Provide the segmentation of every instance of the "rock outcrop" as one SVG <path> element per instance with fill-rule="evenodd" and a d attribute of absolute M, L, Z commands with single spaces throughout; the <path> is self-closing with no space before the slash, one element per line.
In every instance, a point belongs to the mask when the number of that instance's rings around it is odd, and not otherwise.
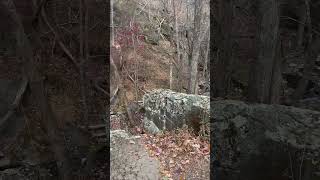
<path fill-rule="evenodd" d="M 145 111 L 144 125 L 149 132 L 156 133 L 163 130 L 172 130 L 183 127 L 183 125 L 187 125 L 193 128 L 198 132 L 201 122 L 209 121 L 210 98 L 207 96 L 194 95 L 174 92 L 170 90 L 158 89 L 144 95 L 143 100 L 143 104 Z"/>
<path fill-rule="evenodd" d="M 320 179 L 319 172 L 320 164 L 320 112 L 279 105 L 247 104 L 239 101 L 224 100 L 226 101 L 215 101 L 211 103 L 212 119 L 211 118 L 212 128 L 212 158 L 214 179 L 235 180 L 239 180 L 296 179 L 311 180 Z"/>
<path fill-rule="evenodd" d="M 156 133 L 162 130 L 170 130 L 181 127 L 185 124 L 190 124 L 195 117 L 201 120 L 210 117 L 211 127 L 212 150 L 211 155 L 212 161 L 212 171 L 214 179 L 233 180 L 256 180 L 283 179 L 320 180 L 320 112 L 280 105 L 250 104 L 239 101 L 226 100 L 214 101 L 209 104 L 209 97 L 178 93 L 168 90 L 159 89 L 149 93 L 144 96 L 143 102 L 145 110 L 145 125 L 149 131 Z"/>

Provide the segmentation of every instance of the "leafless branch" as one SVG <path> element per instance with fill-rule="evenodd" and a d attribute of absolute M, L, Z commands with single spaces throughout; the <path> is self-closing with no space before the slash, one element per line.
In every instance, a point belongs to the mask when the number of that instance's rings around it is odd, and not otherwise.
<path fill-rule="evenodd" d="M 61 48 L 66 54 L 75 66 L 77 71 L 80 71 L 80 67 L 76 60 L 75 59 L 72 54 L 64 44 L 61 39 L 60 36 L 50 23 L 47 17 L 45 10 L 42 8 L 41 12 L 42 18 L 45 22 L 51 31 L 52 32 L 53 32 L 59 45 Z"/>
<path fill-rule="evenodd" d="M 288 16 L 280 16 L 280 18 L 294 21 L 300 24 L 306 25 L 306 23 L 304 23 L 298 20 Z M 317 34 L 318 35 L 320 35 L 320 31 L 318 31 L 318 30 L 311 27 L 311 31 Z"/>
<path fill-rule="evenodd" d="M 18 106 L 19 105 L 25 91 L 28 83 L 28 81 L 27 77 L 24 77 L 20 86 L 20 88 L 17 93 L 15 99 L 12 104 L 9 110 L 6 114 L 1 120 L 0 118 L 0 127 L 6 122 L 7 122 L 9 118 L 13 115 Z"/>

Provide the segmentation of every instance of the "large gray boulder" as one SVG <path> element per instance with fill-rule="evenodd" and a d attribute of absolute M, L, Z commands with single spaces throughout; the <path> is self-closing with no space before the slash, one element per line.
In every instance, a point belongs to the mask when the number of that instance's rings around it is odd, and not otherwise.
<path fill-rule="evenodd" d="M 209 120 L 210 98 L 206 96 L 194 95 L 174 92 L 170 90 L 158 89 L 144 95 L 143 100 L 143 106 L 145 110 L 145 116 L 144 123 L 146 128 L 153 133 L 156 133 L 163 130 L 172 130 L 183 127 L 183 125 L 187 125 L 197 129 L 201 121 Z"/>
<path fill-rule="evenodd" d="M 213 160 L 212 168 L 215 179 L 234 180 L 247 180 L 294 179 L 313 180 L 320 179 L 319 173 L 320 165 L 320 112 L 278 105 L 248 104 L 238 101 L 224 100 L 226 101 L 215 101 L 211 103 L 212 119 L 212 152 L 211 156 Z"/>

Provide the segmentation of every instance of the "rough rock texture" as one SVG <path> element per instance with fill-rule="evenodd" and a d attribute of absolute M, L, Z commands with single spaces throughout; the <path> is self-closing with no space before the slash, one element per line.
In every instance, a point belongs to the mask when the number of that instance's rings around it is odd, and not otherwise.
<path fill-rule="evenodd" d="M 110 179 L 117 180 L 128 179 L 132 180 L 136 179 L 143 180 L 155 180 L 160 179 L 160 165 L 157 160 L 150 157 L 147 152 L 144 148 L 140 138 L 138 137 L 133 137 L 128 134 L 123 130 L 115 130 L 110 132 L 111 146 L 110 153 L 111 151 L 111 161 L 110 159 L 111 165 L 111 170 Z"/>
<path fill-rule="evenodd" d="M 214 101 L 211 105 L 212 128 L 213 140 L 211 157 L 214 159 L 213 164 L 213 171 L 214 179 L 235 180 L 248 180 L 291 179 L 290 176 L 294 176 L 294 179 L 313 180 L 320 179 L 319 172 L 320 164 L 320 112 L 278 105 L 248 104 L 238 101 L 224 100 L 226 101 Z"/>
<path fill-rule="evenodd" d="M 197 129 L 201 121 L 209 120 L 210 99 L 208 96 L 204 96 L 187 94 L 174 92 L 170 90 L 158 89 L 144 95 L 143 100 L 143 104 L 145 111 L 145 115 L 144 124 L 146 129 L 153 133 L 156 133 L 162 130 L 171 130 L 183 127 L 183 125 L 187 125 Z"/>
<path fill-rule="evenodd" d="M 318 111 L 320 111 L 320 97 L 316 97 L 312 98 L 307 98 L 299 101 L 297 105 L 300 108 L 304 108 L 313 110 Z"/>

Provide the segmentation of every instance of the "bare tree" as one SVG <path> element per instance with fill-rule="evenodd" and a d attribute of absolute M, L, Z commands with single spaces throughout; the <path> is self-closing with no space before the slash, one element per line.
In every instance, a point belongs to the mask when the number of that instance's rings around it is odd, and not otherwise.
<path fill-rule="evenodd" d="M 225 97 L 227 94 L 229 88 L 228 87 L 230 76 L 230 71 L 228 68 L 230 67 L 230 63 L 232 56 L 231 50 L 232 48 L 232 39 L 231 35 L 232 31 L 233 15 L 233 4 L 231 0 L 226 1 L 224 0 L 219 0 L 218 5 L 216 11 L 216 17 L 217 27 L 215 35 L 214 34 L 215 43 L 218 47 L 218 55 L 215 63 L 214 64 L 213 72 L 214 76 L 213 82 L 214 80 L 214 91 L 213 95 L 217 97 Z"/>
<path fill-rule="evenodd" d="M 304 2 L 299 9 L 300 13 L 299 11 L 299 17 L 300 15 L 299 19 L 300 23 L 299 24 L 297 38 L 297 48 L 300 49 L 302 48 L 303 41 L 305 32 L 304 32 L 306 20 L 307 15 L 306 12 L 306 7 Z"/>
<path fill-rule="evenodd" d="M 280 97 L 282 82 L 282 69 L 281 69 L 283 62 L 281 51 L 281 40 L 279 39 L 277 43 L 276 50 L 276 55 L 274 60 L 273 65 L 271 80 L 272 83 L 270 87 L 270 96 L 269 103 L 274 104 L 279 104 L 280 102 Z"/>
<path fill-rule="evenodd" d="M 271 93 L 273 84 L 272 80 L 279 79 L 279 78 L 275 76 L 279 76 L 279 73 L 274 73 L 275 69 L 275 64 L 277 61 L 277 52 L 279 37 L 279 2 L 276 0 L 258 0 L 258 11 L 260 22 L 259 21 L 260 29 L 258 43 L 258 57 L 256 61 L 252 67 L 252 73 L 250 77 L 252 78 L 249 83 L 249 100 L 254 102 L 265 103 L 271 103 L 272 95 L 277 93 Z"/>
<path fill-rule="evenodd" d="M 82 101 L 82 106 L 84 122 L 85 121 L 87 125 L 88 123 L 88 110 L 85 87 L 86 85 L 85 81 L 86 81 L 85 77 L 85 73 L 84 69 L 86 60 L 86 56 L 87 58 L 88 56 L 87 50 L 88 52 L 87 45 L 87 38 L 85 38 L 87 35 L 87 29 L 85 33 L 84 31 L 84 16 L 88 17 L 87 16 L 87 12 L 88 13 L 86 9 L 87 9 L 84 3 L 84 0 L 79 0 L 80 22 L 80 81 Z M 88 24 L 86 23 L 85 23 L 86 26 Z M 85 10 L 85 12 L 82 11 Z"/>
<path fill-rule="evenodd" d="M 177 63 L 180 64 L 180 68 L 181 70 L 182 63 L 180 61 L 180 47 L 179 28 L 178 16 L 176 4 L 176 1 L 172 1 L 173 14 L 174 18 L 174 22 L 175 36 L 176 43 L 177 55 Z M 174 65 L 173 62 L 171 62 L 170 67 L 170 89 L 172 89 L 173 77 L 173 69 Z M 179 74 L 180 74 L 180 72 L 176 72 Z M 179 80 L 179 77 L 178 78 Z"/>
<path fill-rule="evenodd" d="M 194 13 L 194 25 L 193 34 L 192 53 L 191 66 L 190 77 L 190 81 L 188 89 L 189 93 L 197 94 L 197 89 L 198 83 L 197 85 L 198 75 L 198 64 L 200 56 L 200 48 L 201 38 L 200 40 L 201 32 L 201 28 L 202 12 L 203 2 L 199 0 L 195 0 Z"/>

